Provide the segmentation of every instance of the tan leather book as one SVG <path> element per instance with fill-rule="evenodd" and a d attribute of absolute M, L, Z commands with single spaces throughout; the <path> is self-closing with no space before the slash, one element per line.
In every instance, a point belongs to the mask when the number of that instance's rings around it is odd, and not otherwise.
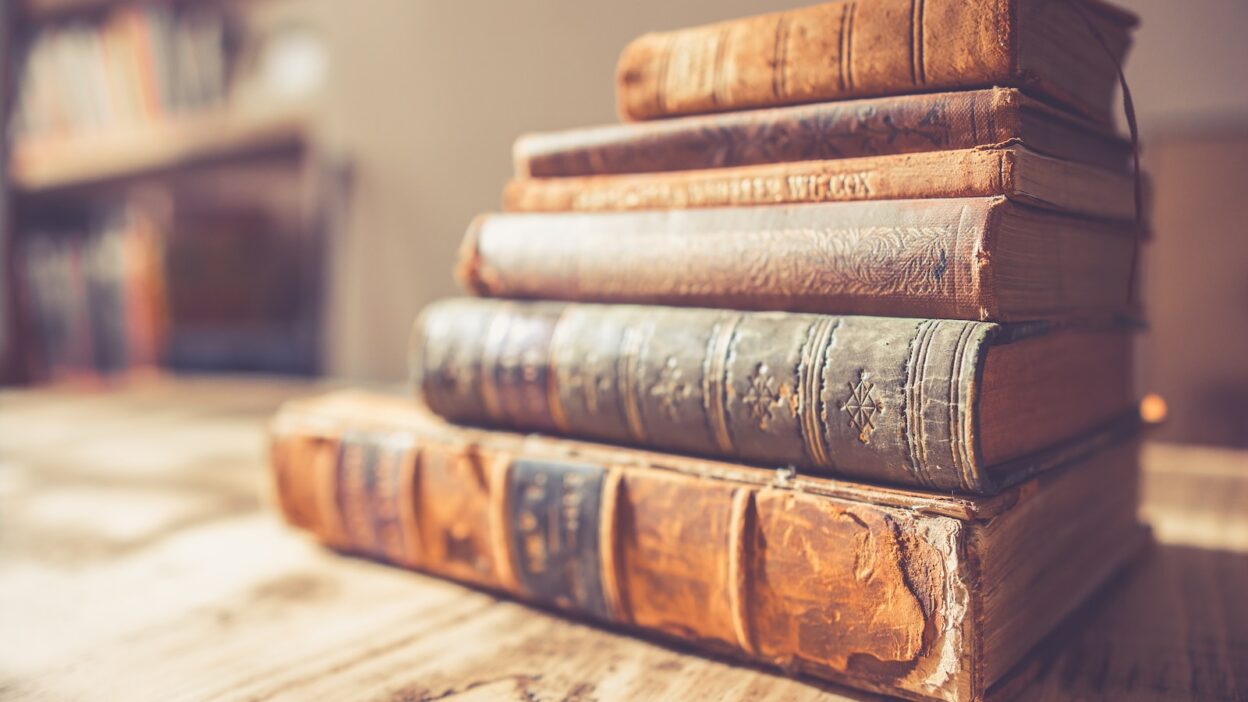
<path fill-rule="evenodd" d="M 1098 218 L 1133 221 L 1136 215 L 1135 180 L 1131 174 L 1045 157 L 1015 146 L 969 149 L 830 160 L 794 162 L 659 173 L 510 180 L 504 190 L 503 209 L 516 212 L 615 211 L 819 203 L 824 202 L 1003 196 L 1024 204 Z"/>
<path fill-rule="evenodd" d="M 916 699 L 976 701 L 1040 639 L 1137 551 L 1145 537 L 1135 518 L 1138 484 L 1135 442 L 1127 439 L 989 499 L 905 491 L 600 445 L 447 426 L 418 411 L 411 401 L 360 393 L 341 393 L 287 404 L 273 420 L 271 462 L 278 503 L 287 520 L 335 548 L 482 587 L 595 622 L 662 637 L 709 651 L 865 689 Z"/>
<path fill-rule="evenodd" d="M 1128 289 L 1137 231 L 1129 226 L 1060 215 L 1017 205 L 1005 197 L 860 202 L 608 213 L 501 214 L 479 216 L 469 228 L 460 251 L 458 277 L 466 290 L 481 296 L 614 303 L 635 303 L 770 310 L 1009 321 L 1133 312 Z"/>
<path fill-rule="evenodd" d="M 681 30 L 650 33 L 637 38 L 624 49 L 617 64 L 617 106 L 623 119 L 632 120 L 859 97 L 903 94 L 999 85 L 1022 88 L 1109 124 L 1114 93 L 1136 16 L 1096 0 L 842 0 L 808 7 Z"/>
<path fill-rule="evenodd" d="M 418 393 L 430 409 L 451 421 L 553 433 L 890 483 L 987 494 L 1059 462 L 1049 453 L 1133 412 L 1131 333 L 1124 328 L 1054 328 L 1046 324 L 1012 325 L 939 319 L 834 316 L 664 307 L 460 299 L 437 302 L 424 309 L 412 336 L 412 366 Z"/>
<path fill-rule="evenodd" d="M 862 99 L 691 116 L 524 135 L 514 143 L 513 158 L 516 178 L 541 178 L 673 171 L 961 149 L 1015 143 L 1041 154 L 1118 171 L 1126 167 L 1130 157 L 1130 143 L 1106 128 L 1027 96 L 1015 88 L 987 89 Z"/>

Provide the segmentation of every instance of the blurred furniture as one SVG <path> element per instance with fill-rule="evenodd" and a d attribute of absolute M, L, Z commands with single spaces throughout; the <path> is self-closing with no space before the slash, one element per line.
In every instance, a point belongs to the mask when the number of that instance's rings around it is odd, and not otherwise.
<path fill-rule="evenodd" d="M 0 181 L 0 248 L 4 273 L 0 301 L 6 313 L 0 355 L 0 382 L 122 378 L 138 368 L 311 374 L 319 372 L 326 240 L 338 217 L 344 168 L 316 148 L 313 125 L 320 54 L 289 8 L 300 3 L 241 0 L 22 0 L 7 4 L 0 58 L 5 78 L 3 177 Z M 56 297 L 57 283 L 38 278 L 36 268 L 53 270 L 52 278 L 77 280 L 78 260 L 94 256 L 80 241 L 126 229 L 136 218 L 157 234 L 152 256 L 160 261 L 158 284 L 133 285 L 114 272 L 128 296 L 124 308 L 155 318 L 156 354 L 138 353 L 117 367 L 99 363 L 99 346 L 142 326 L 122 312 L 79 314 L 71 300 L 61 320 L 47 298 Z M 27 255 L 32 239 L 54 240 L 43 260 Z M 51 349 L 64 336 L 72 350 Z M 88 277 L 88 290 L 103 286 Z"/>
<path fill-rule="evenodd" d="M 1248 238 L 1243 234 L 1248 205 L 1240 191 L 1248 175 L 1248 128 L 1240 127 L 1164 135 L 1151 141 L 1145 154 L 1153 180 L 1155 237 L 1144 250 L 1144 293 L 1150 331 L 1142 338 L 1144 389 L 1164 396 L 1169 408 L 1169 420 L 1159 429 L 1159 437 L 1169 441 L 1210 444 L 1248 448 Z"/>
<path fill-rule="evenodd" d="M 56 388 L 0 392 L 0 512 L 6 516 L 0 535 L 0 667 L 5 695 L 20 699 L 566 699 L 864 699 L 861 695 L 718 660 L 595 628 L 432 578 L 330 553 L 283 526 L 265 502 L 264 423 L 280 400 L 326 387 L 290 381 L 156 380 L 121 393 L 85 394 Z M 1160 542 L 1072 618 L 1020 667 L 998 695 L 1035 699 L 1241 699 L 1248 695 L 1248 514 L 1248 452 L 1151 443 L 1146 449 L 1145 514 Z"/>

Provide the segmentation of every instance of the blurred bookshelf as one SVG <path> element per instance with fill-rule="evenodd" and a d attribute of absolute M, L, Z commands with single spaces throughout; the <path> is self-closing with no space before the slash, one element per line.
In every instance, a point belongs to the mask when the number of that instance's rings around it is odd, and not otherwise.
<path fill-rule="evenodd" d="M 162 124 L 98 134 L 68 137 L 18 139 L 13 145 L 9 163 L 9 177 L 13 188 L 27 192 L 37 192 L 143 175 L 233 156 L 239 156 L 285 145 L 300 145 L 306 140 L 308 119 L 303 108 L 288 107 L 266 113 L 237 115 L 225 110 L 182 118 Z"/>
<path fill-rule="evenodd" d="M 111 385 L 172 370 L 314 374 L 318 372 L 325 243 L 338 221 L 347 168 L 324 155 L 315 138 L 315 118 L 326 57 L 314 30 L 300 21 L 299 0 L 25 0 L 7 5 L 2 55 L 6 91 L 2 180 L 4 295 L 3 380 L 6 384 L 42 382 Z"/>

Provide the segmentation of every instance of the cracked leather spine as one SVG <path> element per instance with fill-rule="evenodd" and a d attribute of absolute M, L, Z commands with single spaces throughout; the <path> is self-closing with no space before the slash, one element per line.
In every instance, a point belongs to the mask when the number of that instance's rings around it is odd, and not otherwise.
<path fill-rule="evenodd" d="M 990 482 L 979 464 L 975 431 L 976 381 L 987 347 L 1000 328 L 990 323 L 941 319 L 892 318 L 638 306 L 460 299 L 435 303 L 426 309 L 413 332 L 413 368 L 419 395 L 433 412 L 454 421 L 547 432 L 871 480 L 966 492 L 990 492 Z"/>
<path fill-rule="evenodd" d="M 1023 140 L 1023 97 L 1016 89 L 996 89 L 858 100 L 737 112 L 526 135 L 517 140 L 512 151 L 516 176 L 524 179 L 672 171 L 962 149 Z"/>
<path fill-rule="evenodd" d="M 1033 47 L 1048 41 L 1046 30 L 1052 23 L 1071 28 L 1094 20 L 1113 45 L 1113 60 L 1122 61 L 1127 46 L 1123 39 L 1135 18 L 1097 3 L 1088 3 L 1088 12 L 1079 14 L 1062 3 L 1040 0 L 839 0 L 797 9 L 678 30 L 645 34 L 624 47 L 616 66 L 617 111 L 625 121 L 646 120 L 671 116 L 864 97 L 999 86 L 1022 87 L 1069 105 L 1105 124 L 1111 122 L 1113 75 L 1101 65 L 1089 66 L 1077 80 L 1041 61 L 1032 60 Z M 1092 37 L 1067 31 L 1069 41 L 1092 41 Z"/>
<path fill-rule="evenodd" d="M 811 204 L 806 205 L 602 213 L 529 213 L 479 216 L 468 229 L 461 249 L 457 276 L 466 290 L 481 297 L 716 307 L 735 309 L 1000 320 L 993 258 L 986 244 L 992 231 L 1018 207 L 999 197 Z"/>
<path fill-rule="evenodd" d="M 971 640 L 975 624 L 968 596 L 973 570 L 962 554 L 968 529 L 962 519 L 804 492 L 760 479 L 766 472 L 672 456 L 655 465 L 655 454 L 558 440 L 528 439 L 422 422 L 416 408 L 387 399 L 354 401 L 348 411 L 322 411 L 316 399 L 283 407 L 271 427 L 271 466 L 279 503 L 287 520 L 336 548 L 462 581 L 590 618 L 636 628 L 701 647 L 876 691 L 941 699 L 971 699 L 982 694 L 961 642 Z M 752 482 L 706 475 L 748 475 Z"/>

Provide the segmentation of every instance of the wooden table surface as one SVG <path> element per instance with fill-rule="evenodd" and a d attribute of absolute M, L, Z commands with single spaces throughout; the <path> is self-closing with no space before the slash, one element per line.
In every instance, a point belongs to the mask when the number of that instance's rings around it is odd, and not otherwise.
<path fill-rule="evenodd" d="M 326 552 L 282 525 L 266 503 L 263 422 L 282 399 L 315 389 L 298 383 L 198 379 L 158 382 L 115 394 L 49 390 L 0 393 L 0 698 L 44 700 L 611 700 L 615 699 L 740 700 L 867 699 L 856 693 L 732 664 L 577 623 L 436 579 Z M 1147 556 L 1119 577 L 1033 654 L 999 695 L 1033 699 L 1248 699 L 1248 453 L 1163 445 L 1147 446 L 1145 513 L 1159 541 Z"/>

